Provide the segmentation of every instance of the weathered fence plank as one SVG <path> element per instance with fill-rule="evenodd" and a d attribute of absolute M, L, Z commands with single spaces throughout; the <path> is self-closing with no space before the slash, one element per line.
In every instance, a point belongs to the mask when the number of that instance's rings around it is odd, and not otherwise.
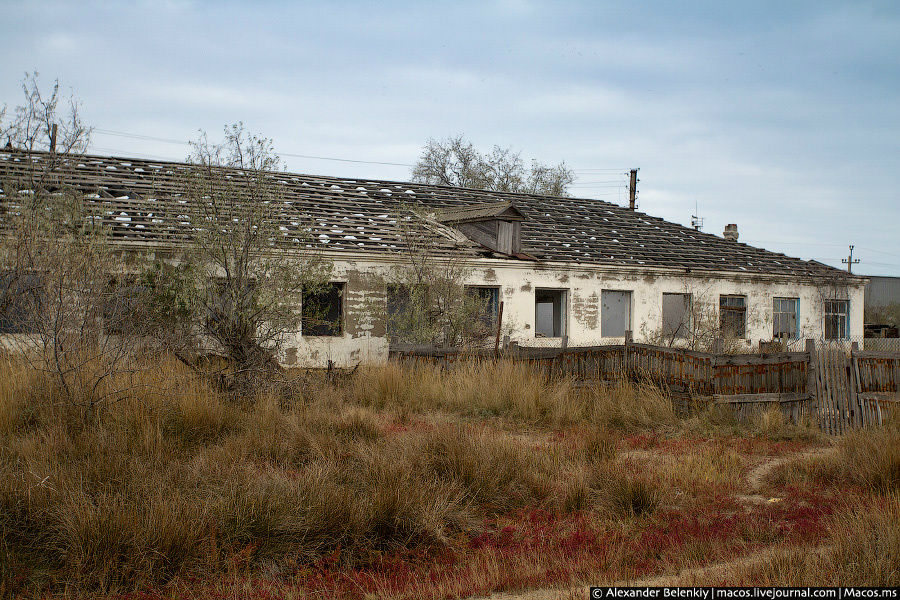
<path fill-rule="evenodd" d="M 786 415 L 795 422 L 808 416 L 816 419 L 821 430 L 829 434 L 841 434 L 852 428 L 880 424 L 882 420 L 882 407 L 895 404 L 888 399 L 900 395 L 900 354 L 866 351 L 835 345 L 824 344 L 819 349 L 814 341 L 808 339 L 805 352 L 785 352 L 750 355 L 714 354 L 684 349 L 634 343 L 629 330 L 624 344 L 586 347 L 548 348 L 519 347 L 515 342 L 505 343 L 499 359 L 525 363 L 549 379 L 569 378 L 581 381 L 606 381 L 627 378 L 648 381 L 668 388 L 676 394 L 710 400 L 714 397 L 734 406 L 737 413 L 744 415 L 767 403 L 777 402 Z M 480 350 L 437 349 L 419 346 L 391 347 L 391 357 L 398 360 L 438 365 L 447 369 L 472 360 L 498 360 L 492 349 Z"/>

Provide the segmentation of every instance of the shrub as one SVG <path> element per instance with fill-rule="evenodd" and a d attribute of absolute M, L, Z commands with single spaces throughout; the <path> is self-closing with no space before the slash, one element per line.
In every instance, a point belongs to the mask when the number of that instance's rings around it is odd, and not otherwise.
<path fill-rule="evenodd" d="M 620 472 L 606 470 L 601 476 L 602 480 L 600 490 L 603 495 L 598 499 L 600 505 L 609 508 L 613 513 L 633 517 L 652 513 L 659 505 L 662 499 L 661 489 L 654 482 L 638 477 L 632 477 Z"/>
<path fill-rule="evenodd" d="M 612 462 L 575 469 L 567 478 L 559 498 L 559 507 L 565 512 L 584 510 L 594 510 L 603 512 L 614 518 L 627 517 L 637 517 L 652 513 L 661 504 L 663 497 L 662 488 L 654 481 L 626 473 L 622 467 Z"/>
<path fill-rule="evenodd" d="M 472 502 L 491 511 L 503 511 L 530 506 L 547 496 L 550 488 L 545 466 L 535 454 L 522 452 L 521 447 L 511 440 L 483 430 L 473 430 L 461 427 L 443 427 L 422 435 L 420 447 L 410 446 L 409 453 L 419 456 L 427 470 L 444 481 L 451 482 L 463 489 Z"/>

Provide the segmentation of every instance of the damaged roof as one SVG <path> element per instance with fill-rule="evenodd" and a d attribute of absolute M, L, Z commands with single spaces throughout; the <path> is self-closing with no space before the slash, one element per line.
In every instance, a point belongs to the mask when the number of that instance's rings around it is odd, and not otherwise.
<path fill-rule="evenodd" d="M 285 245 L 313 246 L 337 252 L 399 253 L 404 250 L 412 230 L 431 241 L 439 253 L 458 252 L 473 256 L 505 257 L 444 231 L 418 216 L 415 207 L 422 206 L 442 224 L 488 218 L 521 219 L 523 251 L 539 260 L 619 267 L 644 267 L 827 277 L 846 275 L 842 270 L 739 243 L 600 200 L 501 192 L 422 184 L 273 172 L 267 174 L 278 191 L 278 207 L 274 214 Z M 184 181 L 192 166 L 184 163 L 84 155 L 58 157 L 53 179 L 58 187 L 74 187 L 99 206 L 117 242 L 176 246 L 191 232 L 190 209 L 182 195 Z M 23 180 L 35 171 L 48 167 L 50 154 L 0 151 L 0 172 L 6 181 Z M 5 189 L 0 197 L 4 214 L 15 201 Z"/>

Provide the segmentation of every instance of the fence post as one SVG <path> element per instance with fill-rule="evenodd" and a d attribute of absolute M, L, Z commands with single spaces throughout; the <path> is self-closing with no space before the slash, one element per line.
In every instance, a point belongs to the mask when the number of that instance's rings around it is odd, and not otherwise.
<path fill-rule="evenodd" d="M 855 355 L 859 350 L 859 343 L 854 340 L 851 344 L 849 364 L 850 399 L 853 421 L 857 427 L 864 426 L 865 422 L 861 403 L 859 400 L 859 383 L 856 374 L 856 370 L 857 360 Z"/>
<path fill-rule="evenodd" d="M 568 337 L 569 336 L 565 335 L 561 337 L 561 350 L 566 350 L 568 345 Z"/>
<path fill-rule="evenodd" d="M 631 330 L 626 330 L 625 333 L 624 343 L 623 358 L 623 367 L 624 375 L 626 380 L 630 379 L 630 372 L 628 360 L 629 347 L 633 342 L 633 334 Z"/>
<path fill-rule="evenodd" d="M 720 355 L 724 354 L 724 339 L 721 337 L 717 337 L 714 342 L 713 350 L 713 354 Z"/>
<path fill-rule="evenodd" d="M 501 336 L 501 328 L 503 316 L 504 302 L 500 301 L 498 309 L 498 314 L 496 330 L 495 344 L 494 353 L 495 357 L 499 357 L 500 344 Z"/>
<path fill-rule="evenodd" d="M 810 397 L 810 404 L 811 410 L 817 417 L 819 410 L 819 392 L 817 384 L 817 369 L 816 342 L 812 339 L 807 339 L 805 343 L 806 345 L 806 352 L 809 354 L 807 372 L 807 392 Z"/>

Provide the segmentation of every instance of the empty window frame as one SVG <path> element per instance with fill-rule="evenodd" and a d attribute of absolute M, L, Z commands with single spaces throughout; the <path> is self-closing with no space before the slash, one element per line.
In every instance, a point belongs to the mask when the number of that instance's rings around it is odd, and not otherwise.
<path fill-rule="evenodd" d="M 773 339 L 795 339 L 799 336 L 798 327 L 798 308 L 799 300 L 796 298 L 773 298 Z"/>
<path fill-rule="evenodd" d="M 824 318 L 825 338 L 829 340 L 847 339 L 849 336 L 848 326 L 849 304 L 849 300 L 825 300 L 824 305 L 825 313 Z"/>
<path fill-rule="evenodd" d="M 386 289 L 386 329 L 389 334 L 397 335 L 405 333 L 408 328 L 408 323 L 411 319 L 412 301 L 410 290 L 408 286 L 403 284 L 387 284 Z"/>
<path fill-rule="evenodd" d="M 624 337 L 626 331 L 631 329 L 631 318 L 632 292 L 619 290 L 602 290 L 601 297 L 601 337 Z"/>
<path fill-rule="evenodd" d="M 479 319 L 485 326 L 495 326 L 497 321 L 499 310 L 499 288 L 486 286 L 466 286 L 466 295 L 477 304 L 475 307 L 479 315 Z"/>
<path fill-rule="evenodd" d="M 38 331 L 37 321 L 43 308 L 44 296 L 42 279 L 37 273 L 29 273 L 23 274 L 12 271 L 0 272 L 0 333 L 34 333 Z"/>
<path fill-rule="evenodd" d="M 149 291 L 147 287 L 140 284 L 136 277 L 127 277 L 122 279 L 112 278 L 103 299 L 103 322 L 104 332 L 108 335 L 122 335 L 136 332 L 146 322 L 145 302 L 149 301 Z"/>
<path fill-rule="evenodd" d="M 662 334 L 667 339 L 684 339 L 689 337 L 691 322 L 691 294 L 677 293 L 663 293 L 662 298 Z"/>
<path fill-rule="evenodd" d="M 561 337 L 566 335 L 566 314 L 567 290 L 543 289 L 536 289 L 535 294 L 535 337 Z"/>
<path fill-rule="evenodd" d="M 723 336 L 727 338 L 746 338 L 747 297 L 742 295 L 721 295 L 719 308 L 720 324 L 720 330 Z"/>
<path fill-rule="evenodd" d="M 344 287 L 343 283 L 332 282 L 316 289 L 303 292 L 301 304 L 302 328 L 302 336 L 340 336 L 343 332 L 343 297 Z"/>

